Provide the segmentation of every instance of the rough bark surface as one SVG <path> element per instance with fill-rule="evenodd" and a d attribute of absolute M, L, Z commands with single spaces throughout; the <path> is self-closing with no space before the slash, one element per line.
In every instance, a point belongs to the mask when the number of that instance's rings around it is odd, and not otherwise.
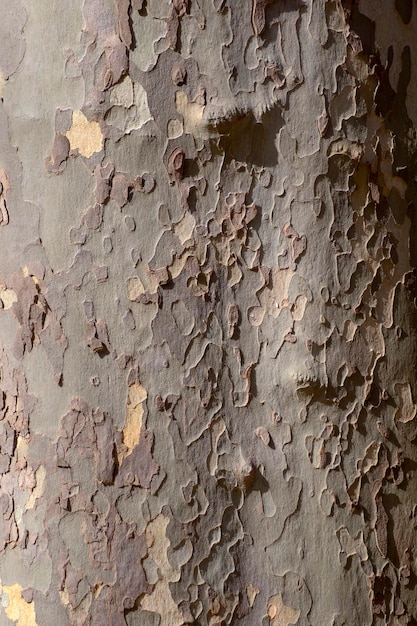
<path fill-rule="evenodd" d="M 0 367 L 0 516 L 1 625 L 34 626 L 178 626 L 189 624 L 396 626 L 417 623 L 416 569 L 417 481 L 416 365 L 417 359 L 415 204 L 417 193 L 417 12 L 409 0 L 21 0 L 0 4 Z"/>

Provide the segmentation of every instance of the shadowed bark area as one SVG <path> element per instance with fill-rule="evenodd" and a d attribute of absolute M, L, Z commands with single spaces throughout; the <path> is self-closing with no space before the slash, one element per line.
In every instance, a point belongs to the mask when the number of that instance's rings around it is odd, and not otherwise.
<path fill-rule="evenodd" d="M 416 311 L 417 79 L 416 12 L 407 0 L 83 0 L 18 0 L 0 7 L 0 623 L 21 626 L 110 626 L 257 625 L 399 626 L 417 624 L 416 567 L 417 420 L 416 415 L 417 316 Z"/>

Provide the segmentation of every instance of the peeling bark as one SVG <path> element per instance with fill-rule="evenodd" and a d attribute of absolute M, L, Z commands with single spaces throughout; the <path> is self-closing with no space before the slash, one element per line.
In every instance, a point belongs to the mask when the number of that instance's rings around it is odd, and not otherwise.
<path fill-rule="evenodd" d="M 416 13 L 410 0 L 339 0 L 122 0 L 18 1 L 0 8 L 0 434 L 0 543 L 1 623 L 37 625 L 181 626 L 187 624 L 395 626 L 416 624 L 416 467 L 417 263 L 416 228 L 417 170 Z"/>

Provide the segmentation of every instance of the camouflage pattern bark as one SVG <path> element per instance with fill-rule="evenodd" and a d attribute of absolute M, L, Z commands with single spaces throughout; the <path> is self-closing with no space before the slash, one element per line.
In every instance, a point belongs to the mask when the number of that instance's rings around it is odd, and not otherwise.
<path fill-rule="evenodd" d="M 417 76 L 417 12 L 409 0 L 59 0 L 15 0 L 0 7 L 0 200 L 1 532 L 0 537 L 1 625 L 164 626 L 232 624 L 272 626 L 305 625 L 353 626 L 417 624 L 415 529 L 417 522 L 416 314 Z"/>

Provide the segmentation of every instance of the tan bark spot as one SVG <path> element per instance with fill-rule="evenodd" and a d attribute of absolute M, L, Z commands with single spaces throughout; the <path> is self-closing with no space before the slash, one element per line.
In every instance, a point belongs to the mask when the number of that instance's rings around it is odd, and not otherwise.
<path fill-rule="evenodd" d="M 174 226 L 174 233 L 179 239 L 182 245 L 191 238 L 196 222 L 194 216 L 188 211 L 186 211 L 185 215 L 179 223 Z"/>
<path fill-rule="evenodd" d="M 15 301 L 16 303 L 18 299 L 16 294 L 14 290 L 6 288 L 7 287 L 1 286 L 0 287 L 0 298 L 3 303 L 3 308 L 6 309 L 10 309 Z"/>
<path fill-rule="evenodd" d="M 17 583 L 10 586 L 3 586 L 3 591 L 8 597 L 8 604 L 5 609 L 6 614 L 9 619 L 15 622 L 16 626 L 37 626 L 34 602 L 29 603 L 25 601 L 22 595 L 22 587 Z"/>
<path fill-rule="evenodd" d="M 142 281 L 137 277 L 131 277 L 128 280 L 127 288 L 128 286 L 128 297 L 130 301 L 134 301 L 140 296 L 145 293 L 145 290 Z"/>
<path fill-rule="evenodd" d="M 123 430 L 123 441 L 128 450 L 126 456 L 131 453 L 134 447 L 139 443 L 144 411 L 143 404 L 147 397 L 147 393 L 143 386 L 138 383 L 135 383 L 129 387 L 128 403 L 127 405 L 125 426 Z"/>
<path fill-rule="evenodd" d="M 286 605 L 283 602 L 281 593 L 271 598 L 268 604 L 268 615 L 270 619 L 270 626 L 287 626 L 297 624 L 301 611 Z"/>
<path fill-rule="evenodd" d="M 28 267 L 25 264 L 22 269 L 23 276 L 27 278 L 27 277 L 31 276 L 32 279 L 35 284 L 37 285 L 39 284 L 39 280 L 35 277 L 36 276 L 30 275 Z"/>
<path fill-rule="evenodd" d="M 250 607 L 252 607 L 256 598 L 256 597 L 259 593 L 260 590 L 252 585 L 253 584 L 249 584 L 246 588 L 246 592 L 248 601 Z"/>
<path fill-rule="evenodd" d="M 70 618 L 71 624 L 82 624 L 88 622 L 91 604 L 91 594 L 89 593 L 85 596 L 79 605 L 74 609 L 71 604 L 70 597 L 68 590 L 64 589 L 64 590 L 59 592 L 60 598 L 62 603 L 65 607 L 68 612 Z M 104 586 L 99 584 L 95 593 L 95 597 L 98 597 L 99 594 L 103 587 Z"/>
<path fill-rule="evenodd" d="M 278 266 L 271 269 L 270 287 L 263 288 L 259 295 L 259 300 L 262 307 L 274 318 L 278 317 L 281 309 L 288 305 L 288 296 L 289 288 L 294 272 L 291 268 L 280 269 Z"/>
<path fill-rule="evenodd" d="M 180 572 L 172 568 L 167 557 L 167 551 L 170 543 L 166 535 L 166 529 L 170 519 L 161 514 L 149 523 L 146 529 L 146 535 L 148 547 L 148 555 L 153 560 L 159 571 L 161 578 L 156 584 L 151 594 L 145 595 L 141 601 L 141 606 L 144 610 L 154 612 L 161 616 L 161 624 L 168 624 L 171 626 L 182 626 L 184 622 L 182 615 L 177 606 L 173 600 L 169 587 L 169 582 L 179 581 L 180 576 Z"/>
<path fill-rule="evenodd" d="M 43 494 L 45 477 L 46 477 L 46 472 L 44 466 L 40 465 L 38 469 L 36 470 L 35 475 L 36 485 L 29 497 L 27 501 L 25 509 L 27 510 L 33 508 L 37 499 Z"/>
<path fill-rule="evenodd" d="M 179 90 L 176 93 L 176 107 L 178 112 L 183 116 L 184 124 L 184 131 L 186 134 L 197 135 L 201 133 L 204 106 L 188 101 L 187 95 L 183 91 Z"/>
<path fill-rule="evenodd" d="M 69 131 L 67 131 L 66 135 L 70 143 L 71 150 L 78 150 L 81 155 L 87 158 L 91 157 L 93 153 L 101 151 L 103 144 L 103 135 L 99 123 L 95 121 L 88 121 L 87 119 L 81 111 L 73 111 L 72 118 L 72 125 Z"/>

